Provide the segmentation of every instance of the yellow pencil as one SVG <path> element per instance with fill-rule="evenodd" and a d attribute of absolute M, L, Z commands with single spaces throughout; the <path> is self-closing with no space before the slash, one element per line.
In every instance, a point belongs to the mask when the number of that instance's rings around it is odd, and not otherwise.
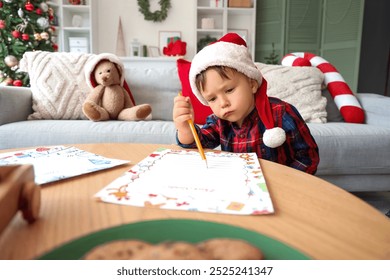
<path fill-rule="evenodd" d="M 202 160 L 204 160 L 206 164 L 207 169 L 208 167 L 207 160 L 202 146 L 193 122 L 192 119 L 190 119 L 187 121 L 189 125 L 194 138 L 196 143 L 196 145 L 198 149 L 201 156 Z M 182 94 L 180 91 L 179 93 L 180 97 Z"/>

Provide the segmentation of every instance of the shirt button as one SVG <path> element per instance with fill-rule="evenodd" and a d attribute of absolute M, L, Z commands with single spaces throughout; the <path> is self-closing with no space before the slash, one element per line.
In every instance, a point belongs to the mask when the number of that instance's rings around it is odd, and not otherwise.
<path fill-rule="evenodd" d="M 239 136 L 240 138 L 244 138 L 246 136 L 244 134 L 240 134 Z"/>

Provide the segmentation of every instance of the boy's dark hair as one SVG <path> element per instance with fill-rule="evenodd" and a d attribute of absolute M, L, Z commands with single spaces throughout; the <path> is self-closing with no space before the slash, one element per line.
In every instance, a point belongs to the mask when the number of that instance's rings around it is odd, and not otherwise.
<path fill-rule="evenodd" d="M 205 70 L 201 72 L 196 76 L 195 83 L 199 91 L 201 91 L 204 86 L 206 82 L 206 77 L 205 73 L 207 69 L 208 70 L 212 69 L 216 71 L 221 77 L 222 78 L 227 79 L 231 79 L 229 75 L 229 71 L 230 73 L 234 72 L 238 72 L 237 71 L 236 69 L 225 66 L 210 66 Z"/>

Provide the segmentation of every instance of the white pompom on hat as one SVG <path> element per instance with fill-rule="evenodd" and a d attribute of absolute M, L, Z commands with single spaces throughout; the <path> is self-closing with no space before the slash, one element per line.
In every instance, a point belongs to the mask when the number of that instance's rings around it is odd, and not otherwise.
<path fill-rule="evenodd" d="M 267 94 L 267 82 L 264 78 L 263 81 L 256 94 L 255 99 L 256 97 L 255 103 L 259 116 L 266 128 L 266 129 L 263 135 L 263 143 L 267 146 L 271 148 L 275 148 L 281 146 L 286 140 L 286 134 L 284 130 L 279 127 L 275 127 L 272 110 Z"/>
<path fill-rule="evenodd" d="M 103 60 L 107 60 L 112 62 L 116 64 L 119 69 L 120 73 L 120 85 L 124 87 L 124 83 L 125 77 L 124 72 L 125 70 L 123 62 L 119 59 L 119 57 L 111 53 L 100 53 L 102 54 L 94 55 L 92 59 L 88 61 L 84 68 L 84 71 L 87 84 L 90 88 L 92 88 L 96 87 L 96 82 L 94 76 L 94 71 L 99 62 Z"/>
<path fill-rule="evenodd" d="M 245 41 L 237 33 L 228 33 L 217 41 L 205 47 L 195 55 L 192 61 L 189 76 L 190 85 L 194 94 L 203 105 L 208 105 L 207 101 L 203 98 L 196 85 L 196 76 L 211 66 L 224 66 L 232 68 L 242 73 L 248 77 L 257 81 L 259 85 L 259 89 L 255 96 L 256 108 L 260 117 L 266 128 L 266 130 L 263 136 L 263 141 L 265 145 L 271 148 L 275 148 L 282 145 L 286 139 L 285 131 L 281 128 L 275 127 L 271 108 L 267 94 L 267 83 L 259 70 L 253 61 Z"/>

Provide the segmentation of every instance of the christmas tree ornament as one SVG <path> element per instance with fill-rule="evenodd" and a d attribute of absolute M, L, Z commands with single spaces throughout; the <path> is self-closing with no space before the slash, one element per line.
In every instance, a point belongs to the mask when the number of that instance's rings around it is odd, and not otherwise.
<path fill-rule="evenodd" d="M 27 41 L 28 41 L 30 37 L 29 36 L 29 35 L 24 33 L 23 35 L 22 33 L 22 40 Z"/>
<path fill-rule="evenodd" d="M 4 20 L 0 20 L 0 29 L 5 29 L 6 28 L 6 24 Z"/>
<path fill-rule="evenodd" d="M 42 32 L 40 35 L 43 40 L 48 40 L 49 38 L 49 34 L 46 32 Z"/>
<path fill-rule="evenodd" d="M 13 32 L 11 33 L 14 38 L 20 38 L 21 37 L 21 33 L 17 30 L 13 30 L 15 31 L 11 31 Z"/>
<path fill-rule="evenodd" d="M 7 3 L 12 3 L 14 1 L 12 0 L 3 0 Z"/>
<path fill-rule="evenodd" d="M 24 32 L 27 27 L 28 23 L 28 20 L 24 18 L 24 12 L 20 7 L 18 11 L 18 16 L 21 18 L 22 22 L 23 23 L 18 24 L 16 27 L 16 29 L 22 32 Z"/>
<path fill-rule="evenodd" d="M 14 85 L 12 86 L 16 86 L 20 87 L 24 84 L 23 83 L 22 81 L 18 79 L 19 80 L 14 80 L 12 84 Z"/>
<path fill-rule="evenodd" d="M 25 5 L 25 9 L 28 11 L 33 11 L 34 9 L 34 5 L 29 2 L 31 1 L 27 1 L 27 3 Z"/>
<path fill-rule="evenodd" d="M 20 8 L 19 7 L 18 14 L 20 18 L 24 18 L 24 11 Z"/>
<path fill-rule="evenodd" d="M 49 22 L 47 18 L 41 17 L 37 19 L 37 23 L 38 25 L 41 29 L 45 29 L 49 27 Z"/>
<path fill-rule="evenodd" d="M 13 67 L 17 65 L 18 65 L 19 61 L 18 60 L 15 56 L 11 55 L 7 55 L 9 56 L 6 56 L 4 60 L 5 64 L 9 67 Z"/>
<path fill-rule="evenodd" d="M 40 9 L 41 7 L 42 11 L 46 13 L 47 11 L 48 13 L 49 7 L 47 4 L 48 3 L 43 2 L 40 4 Z"/>
<path fill-rule="evenodd" d="M 38 33 L 34 33 L 34 38 L 35 40 L 40 41 L 42 39 L 40 34 Z"/>

